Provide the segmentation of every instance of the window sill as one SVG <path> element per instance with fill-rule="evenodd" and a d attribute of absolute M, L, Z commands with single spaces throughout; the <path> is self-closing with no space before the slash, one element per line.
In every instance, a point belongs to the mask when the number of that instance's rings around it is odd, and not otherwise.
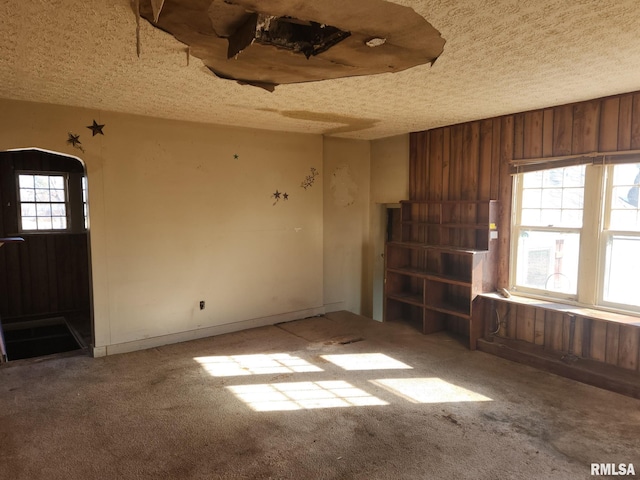
<path fill-rule="evenodd" d="M 491 299 L 503 301 L 512 304 L 532 306 L 588 318 L 627 325 L 631 325 L 640 327 L 640 316 L 636 316 L 631 314 L 624 314 L 573 305 L 526 297 L 512 294 L 509 298 L 503 296 L 497 293 L 483 293 L 478 296 Z"/>

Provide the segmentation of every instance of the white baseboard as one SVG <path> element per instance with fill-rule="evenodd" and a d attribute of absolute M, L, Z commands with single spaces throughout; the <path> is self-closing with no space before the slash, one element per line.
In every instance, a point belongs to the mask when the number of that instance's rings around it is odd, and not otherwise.
<path fill-rule="evenodd" d="M 325 314 L 325 306 L 302 310 L 226 324 L 208 327 L 166 335 L 142 339 L 134 341 L 95 347 L 93 347 L 93 356 L 96 357 L 125 353 L 147 349 L 165 345 L 219 335 L 259 327 L 271 325 L 305 318 Z"/>
<path fill-rule="evenodd" d="M 337 302 L 326 304 L 324 305 L 325 313 L 328 313 L 337 311 L 341 311 L 346 309 L 346 302 L 344 301 L 339 301 L 341 302 Z"/>

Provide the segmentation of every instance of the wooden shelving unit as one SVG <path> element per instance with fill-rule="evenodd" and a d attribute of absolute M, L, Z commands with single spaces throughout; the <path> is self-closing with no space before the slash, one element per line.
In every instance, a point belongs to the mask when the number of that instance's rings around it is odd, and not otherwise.
<path fill-rule="evenodd" d="M 385 279 L 385 320 L 405 320 L 417 326 L 426 334 L 446 329 L 468 337 L 470 349 L 475 349 L 477 339 L 480 333 L 472 324 L 472 302 L 479 293 L 495 291 L 497 235 L 497 202 L 493 200 L 482 201 L 401 201 L 402 241 L 387 242 L 385 257 L 386 266 Z"/>

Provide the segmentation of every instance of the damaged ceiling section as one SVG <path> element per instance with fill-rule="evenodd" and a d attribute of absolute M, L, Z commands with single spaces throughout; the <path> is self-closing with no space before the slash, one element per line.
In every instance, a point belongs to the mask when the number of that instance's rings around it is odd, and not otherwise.
<path fill-rule="evenodd" d="M 442 52 L 445 42 L 438 31 L 413 9 L 382 0 L 327 0 L 320 2 L 302 2 L 295 0 L 274 0 L 267 2 L 256 0 L 139 0 L 140 15 L 154 26 L 170 33 L 178 40 L 189 46 L 191 54 L 201 59 L 208 68 L 219 77 L 261 87 L 271 91 L 278 85 L 401 71 L 419 65 L 433 63 Z"/>

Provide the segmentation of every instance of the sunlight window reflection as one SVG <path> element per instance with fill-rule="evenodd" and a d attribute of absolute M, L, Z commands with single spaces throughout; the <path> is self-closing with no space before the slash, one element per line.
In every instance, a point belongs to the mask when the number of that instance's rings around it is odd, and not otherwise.
<path fill-rule="evenodd" d="M 238 376 L 264 374 L 289 373 L 322 372 L 322 369 L 298 357 L 283 353 L 278 353 L 274 354 L 235 355 L 229 356 L 218 356 L 196 357 L 195 360 L 200 363 L 207 372 L 215 377 Z"/>
<path fill-rule="evenodd" d="M 412 367 L 381 353 L 364 353 L 361 354 L 321 355 L 322 358 L 346 370 L 375 370 L 398 369 L 412 369 Z"/>
<path fill-rule="evenodd" d="M 475 402 L 492 401 L 492 399 L 445 381 L 439 378 L 400 378 L 396 379 L 385 379 L 371 380 L 372 383 L 414 403 L 435 403 L 458 402 Z"/>
<path fill-rule="evenodd" d="M 386 402 L 359 389 L 344 381 L 320 381 L 316 382 L 300 382 L 231 386 L 227 388 L 255 411 L 276 411 L 360 406 L 388 405 Z"/>

